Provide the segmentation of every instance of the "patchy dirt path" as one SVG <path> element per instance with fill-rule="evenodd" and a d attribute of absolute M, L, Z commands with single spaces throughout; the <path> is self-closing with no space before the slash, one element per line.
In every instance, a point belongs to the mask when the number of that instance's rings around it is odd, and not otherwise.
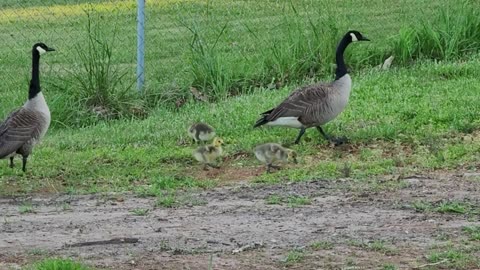
<path fill-rule="evenodd" d="M 415 202 L 434 205 L 441 201 L 466 202 L 474 208 L 480 205 L 480 181 L 478 173 L 458 175 L 436 175 L 384 181 L 397 182 L 394 189 L 383 189 L 381 184 L 374 189 L 363 189 L 365 184 L 348 181 L 315 181 L 277 185 L 237 185 L 182 195 L 187 203 L 176 208 L 155 207 L 156 198 L 138 198 L 130 195 L 38 196 L 31 198 L 0 198 L 0 269 L 18 266 L 42 257 L 53 256 L 68 256 L 100 268 L 115 269 L 207 269 L 210 261 L 214 269 L 337 269 L 349 267 L 353 269 L 380 269 L 389 263 L 401 269 L 408 269 L 426 263 L 424 256 L 432 246 L 446 239 L 461 239 L 463 226 L 480 225 L 479 214 L 442 214 L 434 211 L 418 212 L 411 206 Z M 307 202 L 294 200 L 301 197 L 308 198 Z M 318 243 L 315 248 L 309 247 L 313 243 Z"/>

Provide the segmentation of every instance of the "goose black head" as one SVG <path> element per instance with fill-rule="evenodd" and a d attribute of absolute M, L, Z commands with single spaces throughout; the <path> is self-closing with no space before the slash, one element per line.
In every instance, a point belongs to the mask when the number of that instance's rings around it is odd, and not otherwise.
<path fill-rule="evenodd" d="M 39 51 L 38 52 L 40 55 L 46 52 L 53 51 L 55 51 L 55 49 L 47 46 L 46 44 L 42 43 L 37 43 L 33 45 L 33 50 Z"/>
<path fill-rule="evenodd" d="M 360 32 L 355 30 L 350 30 L 352 31 L 347 32 L 347 36 L 348 34 L 351 38 L 351 42 L 364 41 L 370 41 L 369 39 L 363 36 Z"/>

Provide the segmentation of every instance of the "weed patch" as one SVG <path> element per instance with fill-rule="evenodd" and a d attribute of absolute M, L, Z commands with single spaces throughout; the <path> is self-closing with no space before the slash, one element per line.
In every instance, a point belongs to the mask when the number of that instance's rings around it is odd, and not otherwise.
<path fill-rule="evenodd" d="M 69 259 L 58 259 L 50 258 L 36 263 L 31 266 L 28 266 L 23 269 L 27 270 L 92 270 L 94 269 L 83 265 L 82 264 Z"/>

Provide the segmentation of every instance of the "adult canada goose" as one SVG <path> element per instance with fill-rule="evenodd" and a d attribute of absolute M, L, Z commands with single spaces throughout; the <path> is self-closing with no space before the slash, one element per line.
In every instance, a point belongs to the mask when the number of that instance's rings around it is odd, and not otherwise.
<path fill-rule="evenodd" d="M 279 169 L 279 166 L 272 164 L 277 161 L 284 162 L 282 163 L 291 162 L 297 163 L 296 156 L 297 158 L 297 153 L 293 150 L 285 148 L 278 144 L 274 143 L 264 143 L 266 144 L 259 145 L 254 149 L 254 153 L 257 159 L 261 162 L 265 164 L 267 169 L 267 173 L 270 173 L 271 168 Z"/>
<path fill-rule="evenodd" d="M 352 83 L 350 76 L 347 72 L 343 55 L 346 48 L 350 43 L 358 41 L 370 41 L 358 31 L 348 31 L 341 40 L 338 45 L 336 51 L 336 76 L 334 81 L 329 83 L 320 83 L 303 87 L 298 89 L 292 93 L 277 107 L 262 113 L 262 117 L 255 123 L 254 128 L 265 124 L 272 126 L 282 126 L 301 129 L 295 141 L 296 145 L 300 140 L 307 128 L 316 127 L 325 138 L 336 145 L 343 143 L 347 139 L 343 138 L 333 138 L 327 135 L 323 130 L 321 126 L 332 120 L 343 111 L 348 101 L 351 89 Z"/>
<path fill-rule="evenodd" d="M 193 151 L 193 155 L 195 159 L 203 164 L 203 169 L 206 170 L 208 166 L 215 168 L 219 168 L 219 166 L 213 164 L 217 158 L 221 156 L 223 152 L 222 146 L 225 142 L 220 138 L 216 137 L 211 145 L 201 146 L 197 148 L 197 149 Z"/>
<path fill-rule="evenodd" d="M 26 165 L 28 157 L 31 153 L 33 148 L 47 132 L 50 122 L 50 112 L 44 97 L 41 91 L 39 75 L 39 65 L 40 55 L 46 52 L 55 50 L 42 43 L 35 43 L 32 49 L 32 77 L 30 83 L 28 99 L 22 107 L 10 113 L 4 122 L 0 124 L 0 159 L 10 157 L 10 168 L 14 166 L 13 162 L 15 154 L 21 155 L 23 159 L 22 171 L 26 172 Z"/>
<path fill-rule="evenodd" d="M 207 124 L 205 123 L 194 123 L 189 127 L 188 132 L 189 136 L 193 139 L 193 141 L 198 143 L 200 142 L 204 142 L 209 141 L 214 138 L 216 134 L 213 128 Z"/>

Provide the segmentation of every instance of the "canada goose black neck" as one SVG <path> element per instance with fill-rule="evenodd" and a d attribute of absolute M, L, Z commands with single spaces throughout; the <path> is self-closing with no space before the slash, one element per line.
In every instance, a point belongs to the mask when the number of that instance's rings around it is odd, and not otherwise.
<path fill-rule="evenodd" d="M 335 73 L 336 75 L 335 80 L 337 80 L 344 76 L 346 73 L 347 75 L 347 70 L 344 59 L 344 52 L 347 46 L 352 42 L 351 38 L 349 34 L 346 34 L 342 39 L 338 45 L 336 51 L 336 69 Z"/>
<path fill-rule="evenodd" d="M 32 77 L 30 83 L 29 93 L 29 97 L 27 98 L 31 99 L 35 98 L 37 95 L 41 90 L 40 86 L 39 71 L 39 66 L 40 54 L 38 50 L 34 47 L 32 51 Z"/>

